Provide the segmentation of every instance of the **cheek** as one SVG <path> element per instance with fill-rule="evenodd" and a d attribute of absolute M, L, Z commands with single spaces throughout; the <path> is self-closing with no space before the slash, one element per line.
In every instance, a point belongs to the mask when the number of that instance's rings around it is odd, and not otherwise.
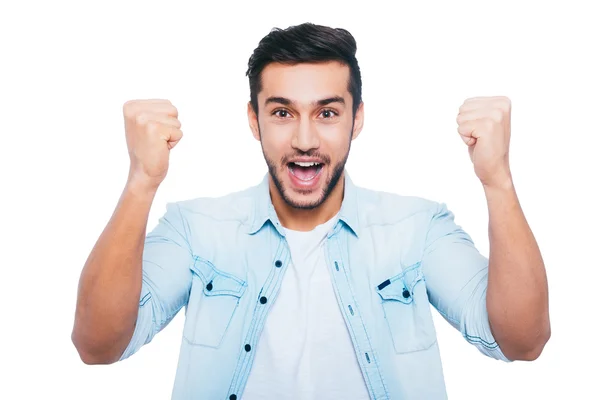
<path fill-rule="evenodd" d="M 290 152 L 291 148 L 290 145 L 290 141 L 289 137 L 276 129 L 274 129 L 271 127 L 261 127 L 261 144 L 265 152 L 271 159 L 276 160 L 280 159 L 284 155 Z"/>
<path fill-rule="evenodd" d="M 331 155 L 336 157 L 345 155 L 348 150 L 351 137 L 351 126 L 343 126 L 340 125 L 323 127 L 320 131 L 321 147 L 331 152 Z"/>

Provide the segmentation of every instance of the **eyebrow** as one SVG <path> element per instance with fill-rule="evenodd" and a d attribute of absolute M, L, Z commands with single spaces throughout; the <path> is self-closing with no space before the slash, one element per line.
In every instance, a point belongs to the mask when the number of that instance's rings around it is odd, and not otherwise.
<path fill-rule="evenodd" d="M 337 96 L 333 96 L 331 97 L 312 102 L 311 105 L 316 106 L 324 106 L 333 103 L 339 103 L 345 106 L 345 101 L 343 97 Z M 275 96 L 271 96 L 265 100 L 265 106 L 270 103 L 274 103 L 283 105 L 288 106 L 295 104 L 295 102 L 287 98 Z"/>

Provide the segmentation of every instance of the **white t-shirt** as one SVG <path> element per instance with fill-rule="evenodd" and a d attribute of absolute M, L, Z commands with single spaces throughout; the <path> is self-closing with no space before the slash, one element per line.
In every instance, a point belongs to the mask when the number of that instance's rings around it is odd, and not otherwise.
<path fill-rule="evenodd" d="M 292 260 L 284 276 L 281 289 L 270 311 L 257 346 L 255 359 L 241 400 L 322 399 L 366 400 L 370 399 L 345 322 L 339 308 L 325 260 L 325 250 L 324 245 L 327 234 L 338 218 L 334 218 L 309 232 L 285 230 Z"/>

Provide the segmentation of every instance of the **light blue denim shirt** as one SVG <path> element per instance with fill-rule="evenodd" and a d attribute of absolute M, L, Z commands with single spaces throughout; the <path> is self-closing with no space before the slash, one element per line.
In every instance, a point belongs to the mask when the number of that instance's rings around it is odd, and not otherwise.
<path fill-rule="evenodd" d="M 487 356 L 507 361 L 491 333 L 486 306 L 488 259 L 479 253 L 468 234 L 455 223 L 453 214 L 443 204 L 419 198 L 374 191 L 354 186 L 346 171 L 344 197 L 338 219 L 326 239 L 327 262 L 338 303 L 346 324 L 371 399 L 443 399 L 447 397 L 430 304 L 472 344 Z M 157 226 L 147 235 L 143 255 L 143 283 L 135 332 L 120 360 L 128 358 L 161 331 L 184 306 L 186 316 L 172 399 L 242 399 L 261 332 L 290 262 L 290 253 L 284 232 L 271 202 L 267 175 L 259 185 L 218 198 L 199 198 L 169 203 Z"/>

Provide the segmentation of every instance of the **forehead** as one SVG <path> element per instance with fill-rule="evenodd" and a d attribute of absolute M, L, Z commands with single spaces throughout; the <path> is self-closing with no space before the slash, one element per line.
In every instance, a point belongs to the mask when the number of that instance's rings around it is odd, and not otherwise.
<path fill-rule="evenodd" d="M 259 100 L 274 96 L 284 97 L 300 103 L 307 103 L 336 95 L 346 98 L 351 96 L 348 90 L 350 72 L 348 66 L 335 61 L 320 63 L 301 63 L 293 65 L 277 63 L 271 63 L 264 68 L 261 75 L 261 90 L 258 95 Z"/>

